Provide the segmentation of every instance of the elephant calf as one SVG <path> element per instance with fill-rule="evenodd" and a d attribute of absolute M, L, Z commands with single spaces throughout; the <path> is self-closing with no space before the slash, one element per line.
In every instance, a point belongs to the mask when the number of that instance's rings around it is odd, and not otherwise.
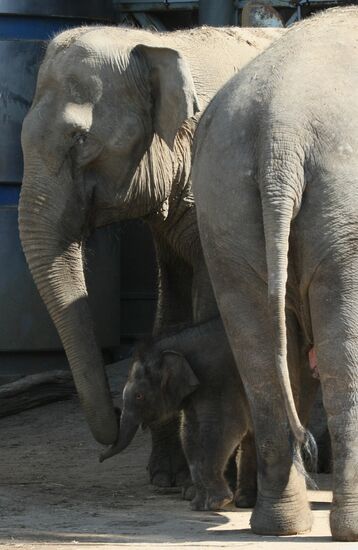
<path fill-rule="evenodd" d="M 233 496 L 224 476 L 225 468 L 230 457 L 241 442 L 241 449 L 235 502 L 237 506 L 246 507 L 253 506 L 256 500 L 256 454 L 248 405 L 242 384 L 236 368 L 221 320 L 217 318 L 205 323 L 181 330 L 173 335 L 159 338 L 137 349 L 123 394 L 123 410 L 120 420 L 120 435 L 117 443 L 101 456 L 101 461 L 127 448 L 140 424 L 147 425 L 170 418 L 174 412 L 183 411 L 181 438 L 185 454 L 189 464 L 192 479 L 196 491 L 190 507 L 196 510 L 218 510 L 232 500 Z"/>

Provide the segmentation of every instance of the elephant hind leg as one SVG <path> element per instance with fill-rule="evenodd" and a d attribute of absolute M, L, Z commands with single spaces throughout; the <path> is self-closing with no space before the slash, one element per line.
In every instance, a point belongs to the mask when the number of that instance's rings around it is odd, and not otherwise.
<path fill-rule="evenodd" d="M 356 275 L 358 271 L 358 255 L 353 248 L 348 259 L 327 258 L 317 271 L 310 287 L 310 304 L 315 346 L 322 387 L 323 401 L 327 414 L 333 454 L 333 502 L 330 520 L 333 539 L 343 541 L 358 541 L 358 535 L 358 281 Z"/>
<path fill-rule="evenodd" d="M 225 326 L 246 391 L 250 405 L 256 441 L 258 464 L 258 483 L 257 500 L 251 519 L 252 530 L 257 534 L 274 535 L 287 535 L 307 532 L 312 526 L 312 516 L 308 503 L 304 477 L 298 471 L 293 462 L 294 453 L 290 441 L 290 432 L 284 405 L 281 387 L 276 373 L 272 343 L 271 326 L 266 322 L 269 317 L 267 302 L 267 286 L 242 260 L 236 265 L 224 265 L 226 259 L 222 258 L 219 265 L 219 256 L 216 255 L 218 273 L 225 273 L 225 277 L 216 277 L 214 268 L 215 289 Z"/>

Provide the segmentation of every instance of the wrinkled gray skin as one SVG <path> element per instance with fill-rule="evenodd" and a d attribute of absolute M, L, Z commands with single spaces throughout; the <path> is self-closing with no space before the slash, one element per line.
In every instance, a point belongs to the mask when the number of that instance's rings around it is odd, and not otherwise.
<path fill-rule="evenodd" d="M 333 487 L 334 496 L 330 524 L 334 540 L 358 541 L 358 158 L 358 51 L 357 46 L 358 8 L 340 10 L 331 10 L 297 25 L 229 82 L 218 94 L 202 117 L 198 130 L 192 177 L 202 243 L 219 307 L 250 403 L 258 453 L 258 500 L 251 519 L 252 531 L 261 534 L 293 534 L 310 529 L 312 521 L 303 478 L 293 465 L 288 422 L 296 439 L 300 441 L 306 436 L 293 404 L 287 368 L 292 348 L 298 345 L 296 333 L 285 322 L 293 318 L 316 352 L 333 451 L 334 476 Z"/>
<path fill-rule="evenodd" d="M 35 282 L 61 337 L 73 374 L 77 390 L 92 433 L 99 443 L 111 444 L 117 440 L 118 427 L 98 345 L 94 334 L 83 270 L 83 252 L 85 239 L 94 228 L 129 218 L 143 218 L 148 222 L 155 240 L 159 269 L 159 299 L 155 327 L 157 335 L 165 327 L 176 322 L 207 319 L 218 313 L 201 249 L 189 176 L 191 165 L 191 146 L 195 112 L 206 104 L 223 83 L 283 32 L 276 29 L 217 29 L 207 28 L 162 34 L 123 28 L 83 27 L 63 32 L 51 41 L 40 69 L 33 105 L 24 122 L 22 137 L 25 169 L 19 208 L 19 223 L 22 245 Z M 153 451 L 149 466 L 152 481 L 160 486 L 180 482 L 187 472 L 174 427 L 170 424 L 153 432 Z"/>
<path fill-rule="evenodd" d="M 192 498 L 191 508 L 195 510 L 218 510 L 232 500 L 233 495 L 224 476 L 225 468 L 230 457 L 243 440 L 235 501 L 238 506 L 252 507 L 256 500 L 256 455 L 248 403 L 220 317 L 214 320 L 182 330 L 170 336 L 160 338 L 138 349 L 135 355 L 123 393 L 123 409 L 120 421 L 120 432 L 118 442 L 102 456 L 103 460 L 124 450 L 131 442 L 139 425 L 151 425 L 156 422 L 163 422 L 179 411 L 183 412 L 181 438 L 195 490 L 191 487 L 184 491 L 185 498 Z"/>

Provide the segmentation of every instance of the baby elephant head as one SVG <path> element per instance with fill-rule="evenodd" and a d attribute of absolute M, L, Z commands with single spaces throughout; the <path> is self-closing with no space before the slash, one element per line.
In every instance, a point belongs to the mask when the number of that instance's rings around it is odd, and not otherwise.
<path fill-rule="evenodd" d="M 128 379 L 123 392 L 123 409 L 120 416 L 120 425 L 118 441 L 100 456 L 100 462 L 121 452 L 130 444 L 139 426 L 145 427 L 159 421 L 163 421 L 182 408 L 183 400 L 197 388 L 199 382 L 188 362 L 183 355 L 174 351 L 163 351 L 159 353 L 141 354 L 136 356 L 129 372 Z"/>

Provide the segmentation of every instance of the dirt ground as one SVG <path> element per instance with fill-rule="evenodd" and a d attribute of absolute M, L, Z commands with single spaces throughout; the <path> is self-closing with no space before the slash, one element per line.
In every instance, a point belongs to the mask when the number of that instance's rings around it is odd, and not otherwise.
<path fill-rule="evenodd" d="M 328 513 L 331 494 L 328 489 L 310 493 L 315 520 L 312 533 L 297 537 L 259 537 L 251 534 L 249 527 L 250 511 L 229 507 L 222 513 L 191 512 L 186 501 L 182 501 L 177 490 L 159 490 L 149 485 L 146 467 L 150 447 L 149 434 L 140 432 L 128 450 L 100 465 L 98 458 L 100 447 L 91 439 L 76 398 L 69 401 L 48 405 L 0 420 L 2 448 L 0 492 L 0 547 L 9 548 L 59 550 L 72 548 L 109 550 L 124 546 L 132 548 L 219 548 L 288 549 L 354 548 L 358 550 L 358 543 L 341 544 L 331 542 L 328 525 Z M 127 362 L 122 362 L 119 367 L 110 369 L 111 387 L 119 390 L 126 376 Z M 329 477 L 320 475 L 319 483 L 322 490 L 329 488 Z"/>

